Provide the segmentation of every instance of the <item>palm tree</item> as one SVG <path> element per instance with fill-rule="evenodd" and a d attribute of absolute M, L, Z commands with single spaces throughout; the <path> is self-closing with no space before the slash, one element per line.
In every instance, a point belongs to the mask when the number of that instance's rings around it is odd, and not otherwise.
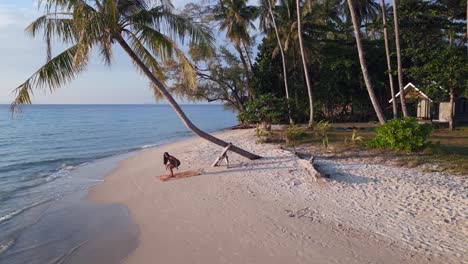
<path fill-rule="evenodd" d="M 105 63 L 110 65 L 112 58 L 112 45 L 117 42 L 132 60 L 137 68 L 150 80 L 155 93 L 162 94 L 187 127 L 200 137 L 220 146 L 227 147 L 228 143 L 202 131 L 191 122 L 160 80 L 164 76 L 159 64 L 176 59 L 182 64 L 185 75 L 189 83 L 194 86 L 195 82 L 194 69 L 184 54 L 177 46 L 176 41 L 183 42 L 188 35 L 191 44 L 196 45 L 211 46 L 213 38 L 194 22 L 187 18 L 172 13 L 170 7 L 164 4 L 153 6 L 149 0 L 132 0 L 104 1 L 96 0 L 91 6 L 90 1 L 80 0 L 43 0 L 40 4 L 44 6 L 45 14 L 36 19 L 27 29 L 34 37 L 43 29 L 49 52 L 51 48 L 51 40 L 55 39 L 72 46 L 53 58 L 49 57 L 47 62 L 22 84 L 15 89 L 16 97 L 12 104 L 13 112 L 18 105 L 31 103 L 31 94 L 34 89 L 48 88 L 53 91 L 74 79 L 85 70 L 93 49 L 98 48 Z M 259 156 L 237 147 L 231 147 L 232 151 L 250 159 L 259 159 Z"/>
<path fill-rule="evenodd" d="M 302 32 L 301 13 L 300 0 L 296 0 L 297 23 L 298 36 L 300 49 L 302 60 L 304 73 L 309 99 L 309 126 L 312 126 L 313 124 L 314 109 L 313 106 L 313 98 L 312 89 L 309 77 L 309 74 L 307 66 L 303 44 L 302 36 Z"/>
<path fill-rule="evenodd" d="M 287 78 L 287 74 L 286 61 L 284 49 L 282 45 L 275 18 L 272 7 L 271 0 L 266 0 L 267 4 L 267 7 L 265 7 L 264 3 L 261 3 L 262 8 L 268 15 L 263 18 L 262 19 L 262 23 L 264 26 L 262 27 L 267 27 L 269 20 L 273 26 L 275 33 L 282 60 L 283 72 L 283 79 L 284 81 L 286 98 L 288 102 L 288 113 L 290 124 L 294 123 L 293 122 L 291 115 L 291 109 L 289 101 L 289 91 Z M 269 15 L 270 19 L 267 18 Z"/>
<path fill-rule="evenodd" d="M 236 50 L 238 52 L 245 69 L 250 94 L 251 96 L 250 82 L 251 78 L 250 73 L 252 68 L 252 64 L 248 48 L 251 43 L 251 38 L 249 34 L 249 28 L 255 29 L 255 26 L 253 22 L 257 15 L 257 7 L 247 5 L 247 0 L 220 0 L 213 10 L 215 20 L 220 21 L 220 30 L 226 30 L 226 37 L 232 41 Z M 250 68 L 246 65 L 248 60 Z M 244 51 L 242 49 L 243 46 Z"/>
<path fill-rule="evenodd" d="M 394 21 L 395 41 L 397 56 L 398 79 L 398 80 L 400 95 L 400 101 L 403 114 L 404 118 L 408 116 L 405 99 L 403 81 L 402 65 L 401 60 L 401 55 L 400 42 L 399 35 L 398 16 L 397 9 L 398 1 L 394 0 L 393 5 Z"/>
<path fill-rule="evenodd" d="M 397 104 L 395 96 L 393 81 L 392 69 L 390 57 L 389 43 L 388 38 L 387 30 L 386 11 L 385 1 L 381 0 L 381 8 L 383 24 L 384 39 L 385 45 L 386 56 L 389 82 L 391 93 L 393 112 L 393 117 L 397 119 Z"/>
<path fill-rule="evenodd" d="M 357 20 L 359 26 L 363 22 L 367 23 L 371 18 L 377 14 L 378 10 L 378 4 L 373 1 L 375 0 L 354 0 L 353 3 L 354 14 Z M 342 2 L 342 10 L 345 16 L 348 21 L 351 20 L 351 11 L 349 7 L 346 3 Z"/>
<path fill-rule="evenodd" d="M 355 15 L 352 0 L 347 0 L 351 18 L 353 23 L 354 31 L 359 57 L 362 73 L 371 102 L 378 118 L 380 123 L 383 124 L 387 121 L 386 120 L 380 105 L 375 95 L 372 84 L 370 80 L 370 77 L 368 73 L 367 68 L 364 52 L 361 41 L 360 34 L 360 28 Z"/>

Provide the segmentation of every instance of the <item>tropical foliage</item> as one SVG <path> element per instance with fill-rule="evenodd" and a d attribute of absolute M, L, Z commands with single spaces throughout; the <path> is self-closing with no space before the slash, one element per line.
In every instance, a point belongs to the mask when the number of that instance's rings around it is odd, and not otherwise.
<path fill-rule="evenodd" d="M 430 135 L 432 128 L 430 124 L 419 124 L 415 118 L 408 117 L 401 120 L 394 119 L 382 126 L 376 129 L 377 135 L 368 142 L 368 146 L 379 148 L 384 148 L 392 150 L 400 150 L 410 152 L 424 148 L 428 144 L 427 140 Z"/>

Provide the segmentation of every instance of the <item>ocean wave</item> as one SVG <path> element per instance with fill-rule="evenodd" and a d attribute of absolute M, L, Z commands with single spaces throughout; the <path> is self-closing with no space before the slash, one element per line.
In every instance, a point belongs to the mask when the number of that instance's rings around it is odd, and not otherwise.
<path fill-rule="evenodd" d="M 66 164 L 72 164 L 77 165 L 75 164 L 83 163 L 83 159 L 81 158 L 55 158 L 57 159 L 52 159 L 36 161 L 18 163 L 0 167 L 0 173 L 4 172 L 8 172 L 12 170 L 17 170 L 28 169 L 35 166 L 44 165 L 57 164 L 61 164 L 62 166 L 66 166 Z"/>
<path fill-rule="evenodd" d="M 161 144 L 149 144 L 141 146 L 141 149 L 151 148 L 157 146 Z"/>
<path fill-rule="evenodd" d="M 0 255 L 9 249 L 15 242 L 15 238 L 7 238 L 6 240 L 2 241 L 0 241 Z"/>
<path fill-rule="evenodd" d="M 37 202 L 19 209 L 11 211 L 1 216 L 0 217 L 0 223 L 7 221 L 20 214 L 28 210 L 33 208 L 51 201 L 55 199 L 48 199 L 43 201 Z"/>

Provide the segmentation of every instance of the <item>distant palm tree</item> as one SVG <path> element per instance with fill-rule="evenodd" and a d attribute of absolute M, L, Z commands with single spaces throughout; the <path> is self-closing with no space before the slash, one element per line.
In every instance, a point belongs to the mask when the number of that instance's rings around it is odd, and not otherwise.
<path fill-rule="evenodd" d="M 262 14 L 268 14 L 261 17 L 261 24 L 265 31 L 266 30 L 270 21 L 275 31 L 275 34 L 280 52 L 282 60 L 283 72 L 283 79 L 284 81 L 286 98 L 288 102 L 288 111 L 289 121 L 291 125 L 293 122 L 291 115 L 291 109 L 289 101 L 289 91 L 287 77 L 286 59 L 284 50 L 283 45 L 281 41 L 276 22 L 275 15 L 274 16 L 271 0 L 266 0 L 266 4 L 265 0 L 260 3 Z"/>
<path fill-rule="evenodd" d="M 376 114 L 381 124 L 385 124 L 386 120 L 380 105 L 375 95 L 368 71 L 363 48 L 360 35 L 360 25 L 357 20 L 355 15 L 354 8 L 352 0 L 347 0 L 351 18 L 352 20 L 354 31 L 359 57 L 362 73 L 370 99 Z"/>
<path fill-rule="evenodd" d="M 15 90 L 16 96 L 12 104 L 13 112 L 19 104 L 30 104 L 33 89 L 48 88 L 53 91 L 76 78 L 78 74 L 85 70 L 93 49 L 98 48 L 102 58 L 106 64 L 111 65 L 113 51 L 111 45 L 118 43 L 133 61 L 138 70 L 150 80 L 155 93 L 162 94 L 187 127 L 199 136 L 215 144 L 225 147 L 228 143 L 202 131 L 191 122 L 160 80 L 164 77 L 160 64 L 176 59 L 182 64 L 188 83 L 195 87 L 195 77 L 193 67 L 182 51 L 177 46 L 176 41 L 183 41 L 189 35 L 190 44 L 210 47 L 213 40 L 212 36 L 190 19 L 171 13 L 171 6 L 164 4 L 153 6 L 149 0 L 119 0 L 115 1 L 101 0 L 90 1 L 80 0 L 44 0 L 39 2 L 44 8 L 45 14 L 34 21 L 27 29 L 34 37 L 43 29 L 48 49 L 48 61 L 28 79 Z M 54 39 L 72 46 L 51 59 L 51 43 Z M 256 159 L 261 157 L 237 147 L 231 147 L 232 151 L 250 159 Z"/>
<path fill-rule="evenodd" d="M 307 22 L 300 19 L 301 25 L 300 29 L 298 29 L 298 24 L 296 4 L 296 0 L 280 0 L 279 5 L 275 8 L 277 9 L 278 29 L 285 53 L 289 51 L 292 56 L 292 62 L 293 80 L 300 79 L 296 77 L 296 55 L 301 56 L 303 53 L 306 57 L 306 50 L 307 46 L 304 46 L 304 41 L 302 44 L 302 48 L 299 42 L 299 35 L 303 36 L 299 32 L 303 33 L 302 26 Z M 307 86 L 307 82 L 306 78 L 309 78 L 307 70 L 304 70 L 302 75 L 306 84 L 309 102 L 309 122 L 312 126 L 313 116 L 313 97 L 311 89 Z M 310 46 L 314 44 L 309 42 L 308 51 L 311 53 Z M 297 93 L 296 95 L 296 103 L 297 101 Z M 303 14 L 300 14 L 302 19 Z M 298 13 L 301 13 L 300 9 Z M 310 85 L 310 78 L 309 83 Z"/>
<path fill-rule="evenodd" d="M 248 48 L 251 43 L 251 38 L 249 34 L 249 28 L 255 29 L 254 21 L 257 16 L 258 9 L 253 6 L 247 5 L 247 0 L 219 0 L 213 11 L 214 11 L 214 19 L 220 21 L 220 30 L 226 30 L 226 37 L 232 41 L 236 50 L 238 51 L 242 63 L 243 63 L 248 81 L 249 91 L 251 96 L 250 84 L 252 64 Z M 250 67 L 247 66 L 246 57 Z M 243 46 L 244 51 L 241 50 Z M 244 52 L 246 53 L 244 57 Z"/>
<path fill-rule="evenodd" d="M 304 73 L 309 99 L 309 126 L 313 125 L 314 116 L 313 97 L 309 74 L 307 64 L 305 52 L 302 37 L 302 28 L 301 15 L 302 17 L 301 11 L 300 0 L 296 0 L 297 25 L 299 43 L 302 60 Z"/>
<path fill-rule="evenodd" d="M 377 14 L 378 10 L 378 4 L 373 1 L 375 0 L 354 0 L 353 3 L 354 15 L 359 25 L 363 22 L 367 23 L 371 18 Z M 348 4 L 344 2 L 342 4 L 342 9 L 343 13 L 349 22 L 350 19 L 351 21 L 351 12 Z"/>
<path fill-rule="evenodd" d="M 405 99 L 403 81 L 403 75 L 402 68 L 401 55 L 400 42 L 399 35 L 398 14 L 397 12 L 398 2 L 397 0 L 393 0 L 393 9 L 394 21 L 395 41 L 397 56 L 398 81 L 399 87 L 400 97 L 400 101 L 403 114 L 404 118 L 408 116 Z"/>
<path fill-rule="evenodd" d="M 393 77 L 392 70 L 390 55 L 389 44 L 387 28 L 386 14 L 386 10 L 385 1 L 381 0 L 381 8 L 383 24 L 384 39 L 385 45 L 387 63 L 388 73 L 389 82 L 391 93 L 392 102 L 393 110 L 393 117 L 396 118 L 398 117 L 397 108 L 397 104 L 395 96 L 393 81 Z"/>

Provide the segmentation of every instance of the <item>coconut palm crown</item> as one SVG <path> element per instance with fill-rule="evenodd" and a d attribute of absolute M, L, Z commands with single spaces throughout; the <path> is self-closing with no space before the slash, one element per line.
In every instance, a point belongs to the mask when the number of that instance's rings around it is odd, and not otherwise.
<path fill-rule="evenodd" d="M 172 6 L 168 0 L 157 1 L 145 0 L 39 0 L 39 7 L 44 9 L 44 14 L 29 25 L 26 30 L 35 38 L 41 31 L 47 44 L 47 62 L 13 92 L 16 96 L 12 104 L 13 112 L 20 104 L 30 104 L 33 90 L 38 89 L 53 91 L 76 78 L 78 74 L 85 70 L 93 51 L 97 49 L 102 59 L 107 65 L 111 65 L 113 54 L 113 44 L 119 44 L 132 60 L 138 70 L 150 80 L 154 93 L 163 96 L 173 108 L 187 127 L 199 136 L 225 148 L 227 143 L 200 130 L 190 121 L 164 85 L 164 76 L 161 65 L 177 60 L 182 66 L 184 74 L 190 87 L 195 89 L 195 71 L 193 66 L 178 46 L 179 43 L 193 45 L 210 49 L 214 38 L 199 24 L 186 17 L 175 14 L 172 10 Z M 52 58 L 52 44 L 55 40 L 61 42 L 69 47 L 59 54 Z M 235 146 L 231 146 L 231 150 L 250 159 L 255 159 L 260 157 Z"/>

